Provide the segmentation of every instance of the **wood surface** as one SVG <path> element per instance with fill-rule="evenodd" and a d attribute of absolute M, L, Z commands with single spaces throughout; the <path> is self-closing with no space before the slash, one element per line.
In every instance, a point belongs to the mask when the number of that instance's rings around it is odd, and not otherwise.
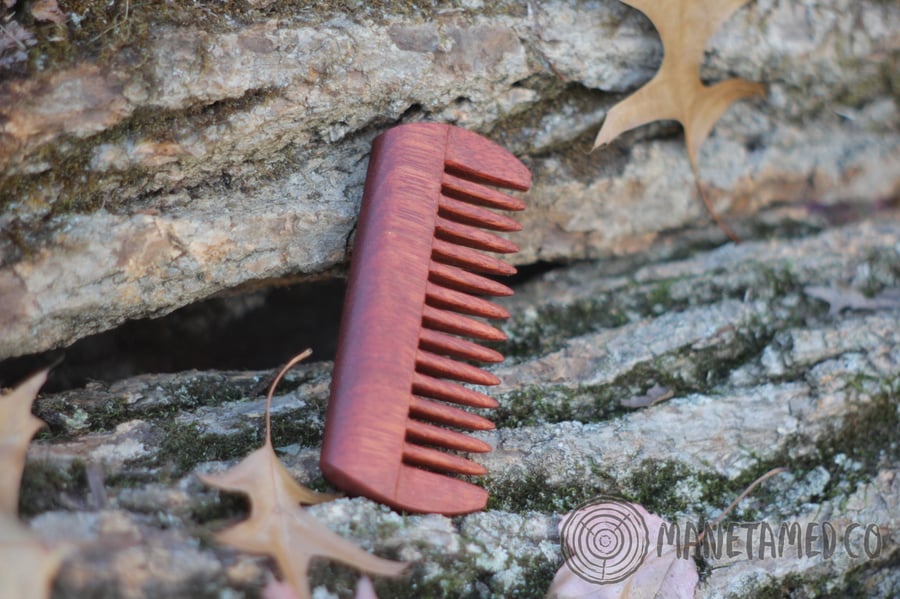
<path fill-rule="evenodd" d="M 485 508 L 487 491 L 454 475 L 481 475 L 487 470 L 455 452 L 487 452 L 491 446 L 455 429 L 493 429 L 491 421 L 456 406 L 496 407 L 495 399 L 461 384 L 496 385 L 500 380 L 469 362 L 499 362 L 503 355 L 463 337 L 501 341 L 505 334 L 479 318 L 505 318 L 506 311 L 479 296 L 512 294 L 509 288 L 488 277 L 515 273 L 514 267 L 489 253 L 513 253 L 519 248 L 494 232 L 519 230 L 517 222 L 494 210 L 523 210 L 523 201 L 484 184 L 527 191 L 532 176 L 523 164 L 503 148 L 471 132 L 444 124 L 418 123 L 394 127 L 375 140 L 370 160 L 354 247 L 320 461 L 323 473 L 334 484 L 352 495 L 362 495 L 404 511 L 461 514 Z"/>

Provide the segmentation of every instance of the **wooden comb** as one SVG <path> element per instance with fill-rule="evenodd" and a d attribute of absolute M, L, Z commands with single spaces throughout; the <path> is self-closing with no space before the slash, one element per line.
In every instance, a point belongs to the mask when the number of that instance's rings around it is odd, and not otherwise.
<path fill-rule="evenodd" d="M 391 128 L 374 141 L 357 230 L 336 356 L 320 463 L 323 474 L 334 484 L 352 495 L 362 495 L 404 511 L 461 514 L 485 508 L 488 492 L 451 474 L 484 475 L 486 469 L 454 452 L 490 452 L 489 444 L 447 427 L 475 430 L 494 429 L 491 421 L 450 404 L 492 409 L 498 405 L 493 398 L 459 384 L 496 385 L 500 379 L 467 361 L 500 362 L 502 354 L 456 335 L 486 340 L 504 340 L 504 333 L 476 317 L 505 318 L 509 313 L 479 295 L 510 296 L 512 289 L 482 275 L 515 274 L 515 267 L 481 251 L 507 253 L 519 251 L 516 245 L 490 231 L 520 231 L 519 223 L 491 209 L 523 210 L 522 201 L 483 184 L 522 190 L 530 188 L 531 172 L 509 152 L 472 132 L 444 124 L 418 123 Z"/>

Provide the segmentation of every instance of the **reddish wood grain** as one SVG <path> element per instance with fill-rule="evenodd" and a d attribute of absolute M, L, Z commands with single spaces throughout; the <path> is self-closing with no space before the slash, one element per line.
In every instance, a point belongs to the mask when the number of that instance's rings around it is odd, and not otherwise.
<path fill-rule="evenodd" d="M 454 478 L 453 474 L 484 474 L 484 467 L 452 452 L 490 450 L 485 443 L 448 427 L 479 429 L 493 427 L 488 420 L 447 404 L 494 406 L 495 400 L 449 379 L 495 385 L 499 379 L 459 359 L 497 362 L 501 354 L 454 335 L 468 334 L 483 338 L 502 338 L 502 333 L 473 317 L 506 317 L 506 311 L 475 295 L 509 295 L 509 288 L 466 270 L 509 275 L 515 268 L 483 251 L 516 252 L 515 245 L 487 230 L 518 230 L 517 223 L 492 209 L 519 210 L 525 207 L 522 201 L 483 184 L 492 184 L 520 190 L 529 189 L 531 176 L 526 167 L 503 148 L 471 132 L 443 124 L 419 123 L 396 127 L 381 135 L 374 143 L 357 230 L 331 390 L 320 465 L 328 480 L 351 494 L 366 496 L 403 511 L 460 514 L 484 508 L 488 493 L 479 486 Z"/>

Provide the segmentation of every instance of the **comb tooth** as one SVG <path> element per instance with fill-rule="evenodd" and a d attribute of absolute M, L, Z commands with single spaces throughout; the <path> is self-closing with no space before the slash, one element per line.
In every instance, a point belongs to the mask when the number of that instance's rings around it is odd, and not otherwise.
<path fill-rule="evenodd" d="M 414 393 L 463 405 L 479 408 L 496 408 L 500 404 L 493 398 L 453 382 L 441 380 L 418 372 L 414 372 L 412 389 Z"/>
<path fill-rule="evenodd" d="M 501 231 L 512 232 L 522 230 L 522 225 L 508 216 L 440 194 L 438 203 L 439 211 L 444 216 L 465 224 Z"/>
<path fill-rule="evenodd" d="M 514 293 L 512 289 L 505 285 L 457 267 L 432 261 L 429 268 L 430 279 L 442 285 L 459 289 L 468 293 L 480 294 L 496 296 L 510 296 Z"/>
<path fill-rule="evenodd" d="M 523 211 L 526 205 L 519 199 L 491 188 L 450 174 L 445 172 L 442 179 L 442 188 L 445 194 L 458 199 L 480 205 L 511 211 Z"/>
<path fill-rule="evenodd" d="M 486 300 L 428 282 L 426 286 L 426 301 L 438 307 L 449 309 L 463 313 L 487 318 L 504 319 L 509 317 L 509 312 L 503 308 Z"/>
<path fill-rule="evenodd" d="M 475 250 L 444 241 L 440 239 L 434 239 L 432 246 L 433 256 L 446 260 L 450 263 L 481 272 L 500 275 L 511 275 L 516 273 L 516 269 L 508 263 L 497 258 L 487 256 Z"/>
<path fill-rule="evenodd" d="M 439 216 L 436 220 L 436 227 L 435 234 L 442 239 L 472 248 L 499 253 L 514 253 L 519 251 L 518 246 L 513 242 L 481 229 L 464 224 L 457 223 Z"/>
<path fill-rule="evenodd" d="M 500 384 L 500 380 L 494 375 L 474 366 L 446 357 L 437 355 L 420 349 L 416 356 L 416 367 L 420 372 L 424 372 L 438 376 L 453 379 L 478 385 L 489 386 Z"/>
<path fill-rule="evenodd" d="M 434 445 L 453 450 L 477 453 L 483 453 L 491 451 L 491 446 L 485 442 L 455 431 L 451 431 L 434 425 L 410 419 L 407 423 L 407 438 L 415 442 Z"/>
<path fill-rule="evenodd" d="M 406 462 L 442 471 L 467 475 L 482 475 L 488 471 L 482 466 L 464 458 L 432 449 L 406 442 L 403 448 L 403 457 Z"/>
<path fill-rule="evenodd" d="M 426 328 L 423 328 L 420 333 L 419 340 L 420 347 L 438 353 L 443 353 L 457 358 L 490 363 L 498 363 L 503 361 L 504 356 L 498 352 L 464 339 Z"/>
<path fill-rule="evenodd" d="M 490 420 L 455 407 L 447 405 L 413 395 L 409 407 L 411 414 L 419 418 L 429 420 L 450 426 L 475 430 L 491 430 L 496 427 Z"/>
<path fill-rule="evenodd" d="M 505 333 L 490 325 L 461 315 L 434 307 L 427 304 L 423 307 L 422 318 L 422 323 L 429 328 L 450 333 L 491 341 L 504 341 L 507 337 Z"/>
<path fill-rule="evenodd" d="M 480 180 L 490 184 L 526 191 L 531 186 L 531 174 L 525 165 L 509 152 L 495 143 L 470 131 L 449 126 L 444 155 L 445 170 L 458 172 L 469 179 Z"/>

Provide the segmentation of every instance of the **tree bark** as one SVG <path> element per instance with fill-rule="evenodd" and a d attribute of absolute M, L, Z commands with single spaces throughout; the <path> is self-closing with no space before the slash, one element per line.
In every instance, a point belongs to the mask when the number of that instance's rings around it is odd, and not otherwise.
<path fill-rule="evenodd" d="M 678 130 L 662 125 L 639 129 L 608 148 L 587 154 L 606 109 L 652 76 L 662 57 L 659 37 L 642 14 L 617 2 L 586 3 L 558 1 L 530 4 L 465 2 L 448 9 L 411 9 L 405 4 L 334 3 L 321 6 L 259 2 L 218 7 L 140 3 L 62 6 L 68 20 L 60 26 L 35 23 L 25 4 L 16 15 L 36 37 L 23 62 L 6 51 L 0 78 L 0 229 L 0 358 L 56 348 L 134 318 L 161 315 L 221 291 L 254 282 L 324 273 L 345 264 L 372 138 L 392 124 L 425 119 L 465 126 L 500 142 L 528 163 L 535 175 L 523 232 L 513 239 L 522 247 L 519 263 L 590 258 L 642 251 L 662 232 L 706 223 Z M 866 207 L 896 198 L 900 171 L 896 93 L 898 8 L 893 2 L 828 0 L 809 7 L 784 0 L 754 2 L 738 11 L 714 37 L 703 76 L 714 81 L 737 75 L 768 85 L 768 101 L 736 104 L 719 124 L 699 159 L 703 183 L 715 207 L 746 236 L 760 220 L 750 217 L 766 207 L 788 205 L 775 219 L 816 220 L 810 209 L 842 203 Z"/>

